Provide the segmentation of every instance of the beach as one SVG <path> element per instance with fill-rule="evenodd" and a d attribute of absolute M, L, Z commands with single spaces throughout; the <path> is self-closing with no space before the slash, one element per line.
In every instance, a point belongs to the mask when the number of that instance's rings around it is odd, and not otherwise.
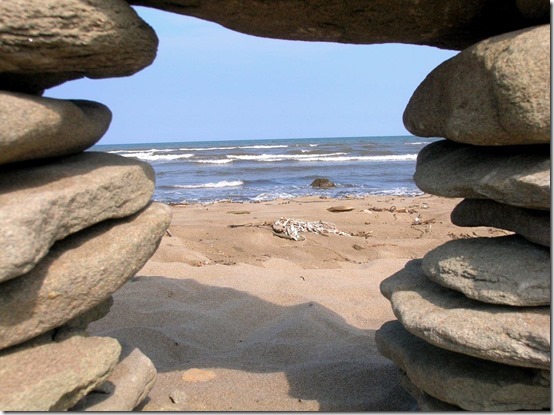
<path fill-rule="evenodd" d="M 157 251 L 138 274 L 113 295 L 114 303 L 107 316 L 89 325 L 90 335 L 110 336 L 138 348 L 152 360 L 158 371 L 157 381 L 140 410 L 211 411 L 341 411 L 414 410 L 415 402 L 397 382 L 397 367 L 378 353 L 374 340 L 374 331 L 387 321 L 395 319 L 390 303 L 380 294 L 379 284 L 404 266 L 409 259 L 420 258 L 431 249 L 449 240 L 474 236 L 500 236 L 508 232 L 487 227 L 463 228 L 450 224 L 450 212 L 461 199 L 449 199 L 425 194 L 421 196 L 372 196 L 337 199 L 321 197 L 307 197 L 248 203 L 217 202 L 172 205 L 172 222 Z M 293 240 L 275 231 L 271 224 L 283 217 L 310 222 L 324 221 L 334 225 L 338 233 L 300 233 L 304 240 Z"/>

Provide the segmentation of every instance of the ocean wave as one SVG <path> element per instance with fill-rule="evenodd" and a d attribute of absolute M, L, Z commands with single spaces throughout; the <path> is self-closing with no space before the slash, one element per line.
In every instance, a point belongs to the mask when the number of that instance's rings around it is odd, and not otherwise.
<path fill-rule="evenodd" d="M 230 159 L 207 159 L 201 160 L 203 159 L 199 159 L 197 160 L 192 160 L 197 163 L 208 164 L 224 164 L 231 163 L 234 161 Z"/>
<path fill-rule="evenodd" d="M 192 189 L 213 188 L 236 187 L 244 185 L 244 181 L 240 180 L 234 181 L 222 181 L 213 183 L 209 183 L 189 185 L 175 185 L 172 187 L 187 189 Z"/>
<path fill-rule="evenodd" d="M 150 149 L 130 150 L 114 150 L 108 151 L 108 153 L 124 155 L 123 154 L 147 153 L 151 153 L 152 154 L 156 152 L 169 152 L 176 151 L 173 149 L 157 149 L 154 148 Z"/>
<path fill-rule="evenodd" d="M 211 151 L 224 150 L 247 149 L 263 149 L 284 148 L 288 148 L 288 145 L 251 145 L 247 146 L 237 146 L 215 147 L 201 147 L 183 148 L 179 148 L 180 151 Z"/>
<path fill-rule="evenodd" d="M 359 161 L 376 162 L 399 161 L 415 161 L 417 158 L 417 154 L 395 155 L 360 156 L 343 156 L 348 153 L 332 153 L 328 154 L 313 155 L 311 154 L 291 155 L 280 154 L 274 155 L 269 154 L 255 155 L 227 155 L 226 157 L 231 160 L 250 161 L 272 162 L 287 161 L 293 160 L 305 162 L 338 162 Z"/>
<path fill-rule="evenodd" d="M 147 161 L 169 161 L 176 160 L 192 158 L 195 155 L 191 153 L 181 154 L 166 154 L 156 155 L 151 152 L 147 151 L 137 152 L 119 153 L 120 156 L 136 158 Z"/>
<path fill-rule="evenodd" d="M 422 145 L 429 144 L 432 142 L 430 141 L 427 141 L 423 142 L 413 142 L 405 143 L 408 145 Z"/>

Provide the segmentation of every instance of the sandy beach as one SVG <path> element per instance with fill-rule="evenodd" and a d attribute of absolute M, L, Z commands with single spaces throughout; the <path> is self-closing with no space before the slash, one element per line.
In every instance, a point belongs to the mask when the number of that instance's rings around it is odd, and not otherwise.
<path fill-rule="evenodd" d="M 153 361 L 158 371 L 157 383 L 140 409 L 186 411 L 302 411 L 412 410 L 415 402 L 398 384 L 396 367 L 377 352 L 373 334 L 384 322 L 395 319 L 390 304 L 379 292 L 380 282 L 402 268 L 408 260 L 421 257 L 430 250 L 448 240 L 473 236 L 500 236 L 508 232 L 489 228 L 463 228 L 452 225 L 449 218 L 451 210 L 460 200 L 425 195 L 417 197 L 375 196 L 358 199 L 326 199 L 315 197 L 254 203 L 221 202 L 210 204 L 174 205 L 172 222 L 157 251 L 140 272 L 113 295 L 114 303 L 108 315 L 89 326 L 89 334 L 110 336 L 137 347 Z M 298 241 L 276 236 L 271 225 L 281 217 L 333 223 L 342 234 L 301 233 L 305 240 Z M 328 211 L 339 206 L 339 212 Z"/>

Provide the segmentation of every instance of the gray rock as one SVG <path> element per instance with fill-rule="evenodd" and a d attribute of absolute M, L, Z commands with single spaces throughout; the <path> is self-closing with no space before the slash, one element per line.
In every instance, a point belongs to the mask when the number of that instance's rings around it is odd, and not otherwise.
<path fill-rule="evenodd" d="M 430 137 L 440 136 L 458 142 L 484 146 L 550 143 L 550 24 L 505 34 L 488 39 L 461 52 L 432 71 L 414 93 L 403 115 L 405 127 L 414 135 Z"/>
<path fill-rule="evenodd" d="M 104 134 L 108 128 L 111 121 L 111 112 L 106 106 L 92 101 L 66 100 L 53 99 L 0 91 L 0 164 L 19 161 L 74 154 L 84 151 L 98 141 Z"/>
<path fill-rule="evenodd" d="M 52 0 L 30 1 L 5 0 L 0 3 L 0 26 L 2 30 L 0 36 L 0 89 L 25 92 L 38 92 L 69 80 L 83 77 L 94 78 L 104 78 L 130 75 L 149 65 L 155 57 L 158 43 L 156 35 L 152 28 L 139 18 L 135 11 L 124 0 Z"/>
<path fill-rule="evenodd" d="M 508 230 L 514 232 L 530 241 L 544 246 L 549 247 L 551 242 L 551 235 L 550 212 L 546 211 L 534 210 L 516 207 L 496 202 L 491 200 L 477 199 L 465 199 L 455 207 L 451 214 L 451 220 L 453 224 L 464 227 L 473 227 L 482 226 L 493 227 Z"/>
<path fill-rule="evenodd" d="M 53 340 L 60 341 L 71 336 L 76 332 L 85 332 L 85 331 L 89 324 L 106 316 L 110 310 L 113 303 L 113 297 L 111 296 L 99 304 L 72 319 L 67 322 L 62 326 L 57 328 L 53 331 Z"/>
<path fill-rule="evenodd" d="M 105 383 L 110 385 L 107 391 L 105 386 L 100 387 L 104 391 L 93 391 L 81 399 L 76 406 L 71 409 L 75 411 L 131 411 L 137 407 L 146 397 L 154 385 L 156 378 L 157 372 L 151 360 L 147 357 L 138 349 L 124 346 L 121 359 Z"/>
<path fill-rule="evenodd" d="M 289 0 L 270 1 L 248 0 L 170 0 L 131 0 L 132 4 L 152 7 L 209 20 L 236 31 L 257 36 L 291 40 L 320 41 L 360 44 L 383 43 L 408 43 L 429 45 L 449 49 L 463 49 L 479 41 L 495 35 L 550 21 L 549 10 L 533 20 L 529 20 L 513 2 L 500 2 L 493 0 L 446 0 L 430 2 L 422 2 L 399 0 L 376 1 L 314 0 L 307 1 Z"/>
<path fill-rule="evenodd" d="M 60 326 L 104 301 L 142 267 L 155 251 L 170 222 L 171 212 L 168 206 L 157 203 L 153 203 L 142 211 L 132 216 L 122 219 L 105 221 L 64 239 L 53 246 L 48 255 L 31 272 L 0 284 L 0 349 L 23 342 L 40 334 Z"/>
<path fill-rule="evenodd" d="M 407 332 L 398 321 L 391 321 L 383 325 L 374 335 L 378 349 L 381 354 L 391 360 L 404 371 L 415 386 L 438 400 L 472 411 L 497 411 L 540 410 L 550 407 L 550 387 L 540 384 L 540 370 L 515 367 L 488 361 L 438 348 Z"/>
<path fill-rule="evenodd" d="M 121 349 L 119 343 L 114 339 L 106 337 L 91 337 L 73 336 L 60 342 L 52 341 L 48 333 L 27 343 L 0 351 L 0 407 L 6 411 L 63 411 L 72 406 L 88 392 L 105 381 L 117 364 Z"/>
<path fill-rule="evenodd" d="M 44 257 L 54 242 L 80 230 L 106 219 L 124 217 L 133 214 L 148 204 L 154 189 L 154 172 L 149 164 L 132 159 L 106 153 L 87 152 L 57 160 L 53 163 L 47 163 L 28 166 L 20 166 L 16 169 L 3 171 L 0 186 L 0 247 L 0 281 L 16 277 L 31 270 L 40 259 Z"/>
<path fill-rule="evenodd" d="M 421 190 L 438 196 L 483 199 L 491 199 L 505 204 L 533 209 L 550 210 L 550 167 L 549 146 L 503 147 L 479 147 L 442 140 L 430 144 L 423 148 L 418 155 L 414 177 L 416 184 Z"/>
<path fill-rule="evenodd" d="M 461 292 L 468 297 L 486 303 L 520 306 L 532 306 L 549 305 L 551 300 L 551 283 L 550 254 L 549 249 L 529 242 L 516 235 L 491 238 L 482 237 L 449 241 L 427 253 L 424 257 L 422 263 L 423 272 L 432 280 L 445 287 Z"/>
<path fill-rule="evenodd" d="M 410 393 L 410 394 L 417 402 L 417 408 L 413 409 L 425 412 L 438 412 L 463 411 L 460 407 L 446 403 L 435 398 L 426 393 L 413 384 L 405 372 L 400 369 L 398 371 L 398 379 L 401 386 Z"/>
<path fill-rule="evenodd" d="M 329 179 L 323 178 L 317 178 L 312 182 L 310 186 L 312 187 L 319 188 L 331 188 L 335 187 L 335 184 L 331 181 Z"/>
<path fill-rule="evenodd" d="M 471 300 L 459 292 L 445 288 L 429 280 L 421 269 L 421 260 L 408 261 L 405 268 L 382 282 L 380 287 L 383 295 L 391 301 L 394 314 L 409 332 L 436 346 L 463 354 L 510 365 L 546 369 L 550 369 L 550 307 L 516 307 L 487 304 Z"/>

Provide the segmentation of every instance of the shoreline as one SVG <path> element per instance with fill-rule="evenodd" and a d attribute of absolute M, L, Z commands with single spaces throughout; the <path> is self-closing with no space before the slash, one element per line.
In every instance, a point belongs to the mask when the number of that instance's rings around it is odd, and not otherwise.
<path fill-rule="evenodd" d="M 155 254 L 132 279 L 113 295 L 114 303 L 108 315 L 88 326 L 90 335 L 106 335 L 137 347 L 153 361 L 158 371 L 158 379 L 142 410 L 213 411 L 368 411 L 406 411 L 412 409 L 414 401 L 398 383 L 396 366 L 377 352 L 374 340 L 374 331 L 395 317 L 389 302 L 380 293 L 379 284 L 400 269 L 411 259 L 418 258 L 448 240 L 473 236 L 500 236 L 507 232 L 491 228 L 460 228 L 449 222 L 450 212 L 461 199 L 448 199 L 426 194 L 421 196 L 372 196 L 359 199 L 341 199 L 306 197 L 251 203 L 221 202 L 209 204 L 172 205 L 173 219 Z M 271 224 L 282 217 L 333 223 L 342 234 L 301 233 L 305 240 L 297 241 L 276 236 Z"/>

